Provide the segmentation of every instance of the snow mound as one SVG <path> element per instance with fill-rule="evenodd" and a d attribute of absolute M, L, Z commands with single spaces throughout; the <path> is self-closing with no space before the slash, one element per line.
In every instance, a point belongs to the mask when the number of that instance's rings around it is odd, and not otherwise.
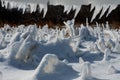
<path fill-rule="evenodd" d="M 113 65 L 109 65 L 107 72 L 107 74 L 111 75 L 112 74 L 118 73 L 118 71 Z"/>
<path fill-rule="evenodd" d="M 71 67 L 64 63 L 65 62 L 59 61 L 59 60 L 57 56 L 53 54 L 46 54 L 42 59 L 39 65 L 36 69 L 33 76 L 32 80 L 64 80 L 68 79 L 68 80 L 77 76 L 76 72 L 77 74 L 77 72 L 72 69 L 72 67 Z M 70 73 L 72 74 L 67 74 Z"/>
<path fill-rule="evenodd" d="M 17 60 L 24 60 L 22 61 L 26 62 L 30 59 L 31 59 L 32 56 L 30 56 L 33 49 L 37 46 L 35 41 L 33 40 L 32 39 L 30 35 L 23 41 L 23 42 L 20 47 L 15 57 L 16 57 Z"/>

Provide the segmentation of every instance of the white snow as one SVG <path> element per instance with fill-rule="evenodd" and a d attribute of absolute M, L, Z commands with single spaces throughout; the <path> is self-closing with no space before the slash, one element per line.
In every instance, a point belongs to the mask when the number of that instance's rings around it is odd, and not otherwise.
<path fill-rule="evenodd" d="M 0 49 L 0 78 L 2 78 L 2 80 L 15 80 L 19 78 L 21 80 L 40 80 L 38 79 L 47 80 L 97 80 L 101 79 L 116 80 L 119 78 L 120 74 L 120 62 L 119 64 L 120 57 L 119 52 L 120 54 L 119 31 L 118 33 L 119 30 L 110 29 L 108 24 L 107 23 L 103 30 L 98 23 L 96 26 L 98 27 L 90 28 L 92 27 L 87 24 L 87 19 L 86 22 L 87 26 L 81 25 L 81 27 L 75 29 L 74 26 L 74 20 L 75 19 L 64 22 L 66 27 L 65 29 L 61 30 L 57 29 L 59 28 L 53 29 L 49 29 L 47 24 L 41 29 L 36 27 L 36 25 L 30 25 L 25 27 L 24 25 L 20 25 L 19 27 L 15 28 L 10 28 L 10 26 L 6 25 L 1 30 L 1 34 L 0 32 L 1 38 L 1 42 L 2 48 L 5 43 L 6 47 Z M 12 35 L 11 37 L 7 38 L 5 38 L 8 34 Z M 8 28 L 11 29 L 11 33 L 6 31 Z M 66 34 L 69 30 L 69 34 L 67 38 L 66 39 Z M 78 30 L 78 34 L 74 34 L 77 32 Z"/>
<path fill-rule="evenodd" d="M 96 27 L 91 27 L 88 23 L 88 19 L 86 19 L 86 25 L 85 27 L 82 23 L 79 28 L 74 28 L 74 19 L 64 22 L 65 26 L 65 29 L 61 30 L 57 28 L 55 29 L 49 29 L 47 24 L 43 26 L 42 30 L 39 27 L 38 29 L 36 25 L 31 25 L 27 26 L 21 25 L 15 28 L 10 26 L 6 25 L 5 24 L 3 28 L 0 28 L 0 80 L 119 80 L 120 78 L 120 36 L 119 32 L 120 30 L 110 29 L 109 23 L 106 22 L 106 26 L 102 25 L 101 27 L 98 23 L 96 23 Z M 109 0 L 108 2 L 104 0 L 95 0 L 91 1 L 79 0 L 70 0 L 72 1 L 64 0 L 65 1 L 55 0 L 57 1 L 52 1 L 50 2 L 51 4 L 56 3 L 65 5 L 65 10 L 68 14 L 72 7 L 74 8 L 72 9 L 77 9 L 75 15 L 76 16 L 82 3 L 88 4 L 89 2 L 93 4 L 96 8 L 96 10 L 92 19 L 93 20 L 98 13 L 99 10 L 103 9 L 102 13 L 100 17 L 101 18 L 108 7 L 107 3 L 111 3 L 113 2 L 110 7 L 109 14 L 115 7 L 116 6 L 112 6 L 116 4 L 120 1 L 115 0 L 117 1 Z M 22 8 L 24 13 L 27 6 L 30 12 L 34 12 L 35 11 L 36 3 L 38 3 L 40 7 L 40 12 L 44 9 L 44 13 L 43 17 L 45 17 L 47 10 L 47 5 L 44 3 L 47 3 L 47 0 L 43 0 L 43 4 L 36 0 L 35 2 L 31 0 L 25 1 L 25 3 L 20 1 L 13 2 L 16 0 L 12 0 L 10 4 L 10 9 L 14 7 L 18 6 L 19 9 Z M 8 7 L 8 2 L 10 1 L 2 1 L 2 6 Z M 10 28 L 10 32 L 6 30 Z M 103 6 L 100 5 L 102 2 Z"/>
<path fill-rule="evenodd" d="M 107 74 L 112 75 L 110 74 L 114 74 L 118 72 L 118 69 L 117 71 L 113 65 L 109 65 Z"/>

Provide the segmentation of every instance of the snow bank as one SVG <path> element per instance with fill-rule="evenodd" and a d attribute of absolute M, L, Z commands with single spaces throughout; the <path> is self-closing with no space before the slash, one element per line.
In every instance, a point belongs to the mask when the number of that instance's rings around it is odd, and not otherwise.
<path fill-rule="evenodd" d="M 32 80 L 36 79 L 34 80 L 41 80 L 39 79 L 44 80 L 64 80 L 68 79 L 68 80 L 73 77 L 77 76 L 76 72 L 77 74 L 77 72 L 72 69 L 72 67 L 68 66 L 68 65 L 61 61 L 59 61 L 57 56 L 53 54 L 46 54 L 42 59 L 39 65 L 36 69 L 33 76 Z M 69 74 L 70 73 L 72 74 Z"/>

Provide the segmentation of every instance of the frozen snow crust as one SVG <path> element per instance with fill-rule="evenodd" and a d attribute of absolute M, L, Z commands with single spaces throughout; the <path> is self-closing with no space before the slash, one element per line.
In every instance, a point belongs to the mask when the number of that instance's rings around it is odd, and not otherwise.
<path fill-rule="evenodd" d="M 94 27 L 89 26 L 87 20 L 86 21 L 86 26 L 82 24 L 79 26 L 75 28 L 74 25 L 74 19 L 66 22 L 64 22 L 65 26 L 66 27 L 61 30 L 58 28 L 54 29 L 50 29 L 49 30 L 48 25 L 44 25 L 42 29 L 41 28 L 37 28 L 36 25 L 32 25 L 26 26 L 22 25 L 17 27 L 10 27 L 9 25 L 5 25 L 4 27 L 0 29 L 0 80 L 53 80 L 107 80 L 118 80 L 120 77 L 120 61 L 119 63 L 120 57 L 120 42 L 119 44 L 120 38 L 120 34 L 119 30 L 111 29 L 110 28 L 108 23 L 107 22 L 105 26 L 99 26 L 96 22 L 96 27 L 92 28 Z"/>

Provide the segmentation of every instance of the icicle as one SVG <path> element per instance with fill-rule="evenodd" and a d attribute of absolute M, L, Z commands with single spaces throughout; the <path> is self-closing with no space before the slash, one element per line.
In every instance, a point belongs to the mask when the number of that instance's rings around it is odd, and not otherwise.
<path fill-rule="evenodd" d="M 64 5 L 64 12 L 68 11 L 67 12 L 67 15 L 69 13 L 72 8 L 72 6 L 70 5 Z"/>
<path fill-rule="evenodd" d="M 40 13 L 43 9 L 44 10 L 43 19 L 46 15 L 47 11 L 47 4 L 39 4 L 40 8 Z"/>
<path fill-rule="evenodd" d="M 99 12 L 102 8 L 101 5 L 96 5 L 95 8 L 95 10 L 91 20 L 91 23 L 93 21 Z"/>
<path fill-rule="evenodd" d="M 110 7 L 107 5 L 103 5 L 102 9 L 103 7 L 102 12 L 99 18 L 100 20 L 103 15 L 104 15 L 105 11 Z"/>
<path fill-rule="evenodd" d="M 91 5 L 90 13 L 92 11 L 95 6 L 93 5 Z M 92 3 L 91 2 L 91 4 L 92 4 Z"/>
<path fill-rule="evenodd" d="M 4 3 L 6 10 L 8 7 L 8 3 L 10 2 L 6 1 Z"/>
<path fill-rule="evenodd" d="M 44 5 L 43 4 L 39 4 L 40 10 L 40 14 L 44 8 Z"/>
<path fill-rule="evenodd" d="M 3 0 L 1 0 L 1 4 L 3 8 L 5 5 L 5 1 Z"/>
<path fill-rule="evenodd" d="M 84 59 L 83 61 L 82 57 L 79 57 L 79 62 L 80 64 L 84 63 Z"/>
<path fill-rule="evenodd" d="M 37 4 L 30 3 L 32 4 L 30 4 L 31 8 L 31 13 L 36 11 L 36 8 Z"/>
<path fill-rule="evenodd" d="M 27 4 L 26 5 L 25 11 L 27 12 L 31 12 L 31 5 L 29 3 Z"/>
<path fill-rule="evenodd" d="M 110 30 L 110 27 L 108 21 L 106 21 L 106 29 L 109 30 Z"/>
<path fill-rule="evenodd" d="M 73 10 L 77 10 L 75 12 L 74 18 L 76 18 L 76 17 L 79 12 L 81 8 L 81 4 L 80 6 L 73 5 Z"/>
<path fill-rule="evenodd" d="M 110 4 L 110 8 L 107 15 L 106 16 L 107 18 L 108 16 L 112 11 L 113 10 L 118 6 L 116 5 Z"/>
<path fill-rule="evenodd" d="M 86 26 L 87 28 L 89 24 L 88 19 L 87 17 L 86 19 Z"/>
<path fill-rule="evenodd" d="M 26 4 L 22 4 L 20 5 L 23 10 L 23 15 L 24 13 L 26 8 Z"/>

